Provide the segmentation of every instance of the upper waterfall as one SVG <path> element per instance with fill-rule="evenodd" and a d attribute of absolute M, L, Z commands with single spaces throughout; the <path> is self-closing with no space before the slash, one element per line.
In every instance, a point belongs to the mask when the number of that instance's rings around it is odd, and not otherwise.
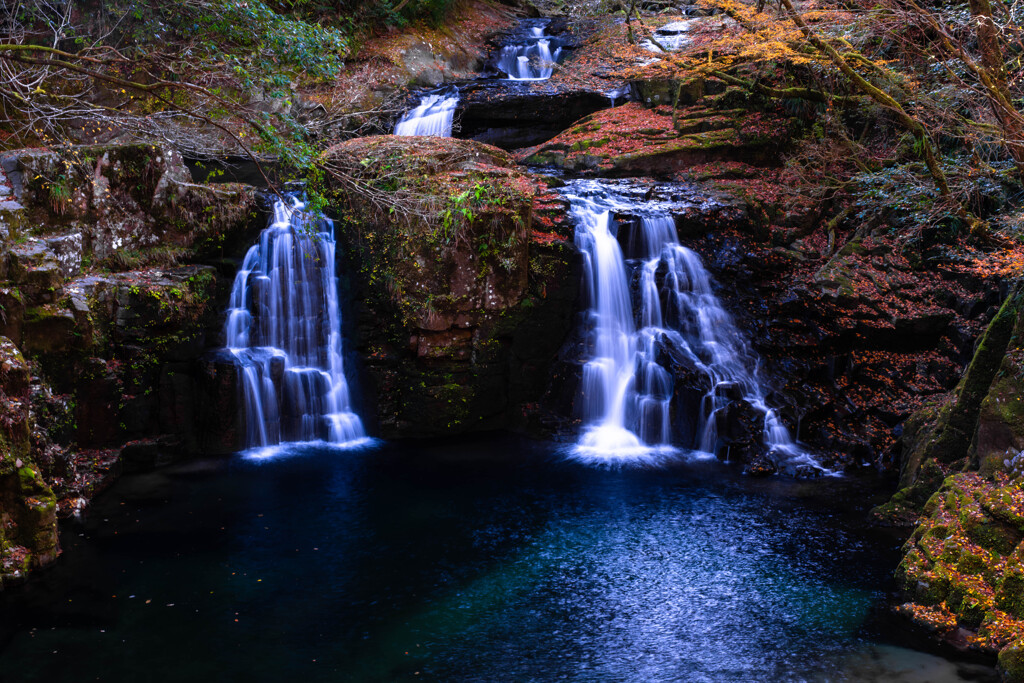
<path fill-rule="evenodd" d="M 341 317 L 335 272 L 335 245 L 332 221 L 318 214 L 308 213 L 296 198 L 288 202 L 276 200 L 270 223 L 250 249 L 234 281 L 225 328 L 226 347 L 237 360 L 245 421 L 245 447 L 267 447 L 284 442 L 322 440 L 347 447 L 368 442 L 360 418 L 353 410 L 342 359 Z"/>
<path fill-rule="evenodd" d="M 552 45 L 553 36 L 546 35 L 542 26 L 532 26 L 527 35 L 502 48 L 497 65 L 499 70 L 505 73 L 510 80 L 545 80 L 550 78 L 561 54 L 561 47 Z"/>
<path fill-rule="evenodd" d="M 759 360 L 714 292 L 710 277 L 697 254 L 679 244 L 672 215 L 622 197 L 596 181 L 570 181 L 565 190 L 576 226 L 576 242 L 583 255 L 586 297 L 586 361 L 583 367 L 581 413 L 586 427 L 574 452 L 580 457 L 603 459 L 647 459 L 673 451 L 674 368 L 685 365 L 693 368 L 705 378 L 704 395 L 697 408 L 696 428 L 683 438 L 692 449 L 716 455 L 720 449 L 719 427 L 725 409 L 735 400 L 743 401 L 764 417 L 760 442 L 779 469 L 794 471 L 802 465 L 820 469 L 814 459 L 799 448 L 775 411 L 767 404 L 766 391 L 757 373 Z M 613 225 L 612 211 L 641 212 L 639 227 L 632 235 L 629 258 L 625 258 Z"/>
<path fill-rule="evenodd" d="M 396 125 L 394 134 L 401 136 L 424 136 L 451 137 L 455 111 L 459 101 L 458 89 L 451 89 L 443 93 L 434 93 L 424 96 L 418 106 L 406 113 Z"/>

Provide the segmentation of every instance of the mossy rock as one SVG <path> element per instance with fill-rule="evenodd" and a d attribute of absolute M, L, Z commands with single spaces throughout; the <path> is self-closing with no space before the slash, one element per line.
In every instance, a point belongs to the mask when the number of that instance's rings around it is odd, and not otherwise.
<path fill-rule="evenodd" d="M 941 571 L 936 572 L 930 572 L 919 577 L 916 583 L 913 587 L 915 599 L 918 603 L 926 606 L 937 605 L 943 602 L 949 593 L 950 589 L 950 579 Z"/>
<path fill-rule="evenodd" d="M 61 352 L 80 347 L 81 335 L 75 318 L 72 312 L 59 306 L 47 306 L 28 309 L 25 313 L 22 345 L 26 352 L 33 355 Z"/>
<path fill-rule="evenodd" d="M 888 506 L 877 508 L 878 515 L 892 514 L 892 508 L 902 508 L 908 505 L 922 505 L 938 487 L 936 472 L 944 466 L 955 468 L 962 461 L 966 464 L 976 448 L 975 439 L 982 410 L 1007 351 L 1011 338 L 1024 330 L 1024 288 L 1018 282 L 1011 290 L 980 340 L 973 358 L 956 388 L 941 405 L 927 407 L 909 419 L 904 433 L 900 489 Z M 998 538 L 989 542 L 1000 543 Z"/>
<path fill-rule="evenodd" d="M 982 495 L 979 501 L 986 513 L 999 520 L 1011 526 L 1018 531 L 1024 532 L 1024 480 L 1018 479 L 1004 487 L 993 489 Z"/>
<path fill-rule="evenodd" d="M 872 509 L 871 514 L 877 521 L 896 526 L 912 526 L 916 524 L 925 506 L 933 510 L 945 499 L 945 493 L 940 494 L 939 490 L 947 474 L 935 460 L 927 460 L 919 470 L 916 478 L 913 483 L 901 489 L 888 501 Z"/>
<path fill-rule="evenodd" d="M 392 212 L 341 186 L 334 191 L 339 212 L 338 235 L 358 305 L 355 311 L 367 380 L 364 384 L 369 401 L 376 403 L 382 435 L 392 437 L 454 434 L 474 430 L 508 427 L 524 411 L 515 409 L 523 402 L 539 400 L 542 389 L 515 376 L 526 369 L 544 375 L 571 323 L 571 314 L 547 312 L 573 305 L 554 295 L 574 272 L 564 262 L 578 257 L 574 252 L 536 243 L 532 238 L 537 180 L 523 173 L 505 151 L 469 140 L 385 136 L 348 141 L 328 152 L 332 162 L 356 167 L 362 181 L 385 192 L 392 183 L 432 200 L 423 202 L 414 216 L 403 216 L 401 204 Z M 533 340 L 518 334 L 535 315 L 553 323 Z"/>
<path fill-rule="evenodd" d="M 1019 683 L 1024 682 L 1024 638 L 1021 638 L 1004 647 L 999 653 L 998 658 L 998 663 L 1004 674 L 1004 680 L 1008 683 Z"/>
<path fill-rule="evenodd" d="M 975 575 L 986 575 L 990 570 L 991 562 L 991 558 L 987 556 L 971 552 L 966 549 L 960 552 L 955 564 L 956 570 L 961 573 Z"/>
<path fill-rule="evenodd" d="M 1024 536 L 1017 530 L 996 520 L 985 517 L 970 516 L 963 525 L 965 531 L 972 540 L 982 547 L 1000 554 L 1005 555 L 1012 553 Z"/>
<path fill-rule="evenodd" d="M 996 593 L 996 607 L 1020 619 L 1024 619 L 1024 571 L 1019 565 L 1013 570 L 1005 573 Z"/>
<path fill-rule="evenodd" d="M 991 600 L 976 593 L 967 593 L 963 597 L 955 611 L 959 625 L 970 630 L 975 630 L 982 624 L 988 611 L 992 608 L 992 604 Z"/>
<path fill-rule="evenodd" d="M 31 377 L 28 364 L 19 349 L 7 337 L 0 337 L 0 473 L 13 471 L 14 463 L 19 459 L 28 460 L 30 449 L 29 388 Z"/>
<path fill-rule="evenodd" d="M 998 374 L 982 404 L 976 433 L 972 445 L 972 457 L 982 475 L 987 477 L 1001 471 L 1017 477 L 1024 475 L 1024 457 L 1021 452 L 1024 447 L 1024 402 L 1021 398 L 1024 393 L 1024 383 L 1019 379 L 1024 372 L 1018 353 L 1009 351 L 1004 358 Z"/>
<path fill-rule="evenodd" d="M 684 81 L 680 81 L 672 79 L 651 79 L 632 81 L 639 95 L 640 101 L 647 106 L 653 107 L 675 103 L 680 106 L 696 104 L 705 96 L 705 81 L 701 78 L 692 78 Z"/>
<path fill-rule="evenodd" d="M 840 256 L 863 256 L 869 253 L 862 243 L 863 239 L 850 239 L 838 252 Z"/>
<path fill-rule="evenodd" d="M 30 554 L 27 560 L 27 567 L 41 567 L 54 561 L 59 553 L 57 530 L 57 505 L 54 493 L 31 461 L 22 461 L 21 467 L 11 473 L 0 476 L 0 507 L 12 523 L 15 531 L 7 541 L 24 547 Z"/>

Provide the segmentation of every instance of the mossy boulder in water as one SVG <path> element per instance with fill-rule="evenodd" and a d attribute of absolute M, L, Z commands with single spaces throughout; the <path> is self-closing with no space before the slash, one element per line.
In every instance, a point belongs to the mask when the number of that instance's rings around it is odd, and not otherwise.
<path fill-rule="evenodd" d="M 1024 480 L 1000 474 L 989 480 L 973 472 L 949 476 L 925 506 L 926 513 L 904 548 L 904 557 L 897 571 L 897 578 L 907 599 L 897 610 L 957 646 L 998 655 L 1000 663 L 1011 675 L 1010 680 L 1024 680 L 1019 669 L 1019 635 L 1024 627 L 1024 500 Z"/>
<path fill-rule="evenodd" d="M 1015 641 L 1001 650 L 998 657 L 999 667 L 1003 672 L 1006 679 L 1010 681 L 1024 681 L 1024 638 L 1020 638 Z"/>
<path fill-rule="evenodd" d="M 445 434 L 477 429 L 507 427 L 522 419 L 522 406 L 538 398 L 543 389 L 533 377 L 543 377 L 572 322 L 572 305 L 575 298 L 574 255 L 561 239 L 535 239 L 532 230 L 536 182 L 519 170 L 507 152 L 477 142 L 450 139 L 383 136 L 353 140 L 334 148 L 324 162 L 352 172 L 360 185 L 336 187 L 336 205 L 344 208 L 339 233 L 359 306 L 357 334 L 368 380 L 367 395 L 384 436 Z"/>
<path fill-rule="evenodd" d="M 1024 681 L 1020 636 L 1024 631 L 1024 475 L 1019 450 L 1024 444 L 1024 410 L 1020 409 L 1022 353 L 1018 341 L 1024 333 L 1024 292 L 1016 283 L 978 343 L 975 354 L 956 389 L 943 401 L 915 414 L 906 426 L 902 488 L 889 503 L 874 512 L 884 520 L 905 520 L 921 515 L 907 545 L 897 575 L 907 599 L 897 610 L 960 647 L 996 654 L 1007 680 Z"/>

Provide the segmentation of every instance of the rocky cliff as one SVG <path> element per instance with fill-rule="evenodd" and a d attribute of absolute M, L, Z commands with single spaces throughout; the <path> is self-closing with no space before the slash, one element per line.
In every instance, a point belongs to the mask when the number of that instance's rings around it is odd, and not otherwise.
<path fill-rule="evenodd" d="M 217 345 L 225 284 L 220 261 L 250 240 L 265 220 L 253 188 L 236 185 L 196 185 L 177 152 L 146 145 L 75 147 L 61 152 L 28 151 L 3 158 L 10 194 L 0 210 L 0 331 L 3 346 L 4 438 L 0 456 L 0 507 L 2 511 L 4 576 L 20 576 L 26 568 L 43 566 L 57 557 L 56 516 L 73 514 L 120 469 L 152 466 L 187 453 L 233 451 L 232 426 L 210 424 L 226 411 L 233 418 L 233 378 L 205 359 L 209 347 Z"/>
<path fill-rule="evenodd" d="M 381 435 L 387 437 L 429 436 L 523 425 L 531 403 L 536 402 L 547 388 L 548 368 L 573 323 L 578 286 L 577 256 L 563 234 L 542 234 L 534 205 L 539 186 L 502 150 L 472 141 L 388 136 L 353 140 L 332 149 L 329 163 L 344 164 L 372 191 L 365 194 L 338 187 L 336 205 L 345 207 L 341 237 L 346 244 L 346 265 L 356 317 L 355 335 L 364 372 L 367 415 L 378 422 Z M 393 187 L 402 189 L 383 204 L 375 203 L 374 191 Z"/>

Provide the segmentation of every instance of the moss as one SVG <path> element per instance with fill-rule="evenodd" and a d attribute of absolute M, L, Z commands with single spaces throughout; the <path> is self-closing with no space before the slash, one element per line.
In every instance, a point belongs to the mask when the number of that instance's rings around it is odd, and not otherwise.
<path fill-rule="evenodd" d="M 925 606 L 937 605 L 945 600 L 950 590 L 950 582 L 948 577 L 942 572 L 932 572 L 922 576 L 915 585 L 915 597 L 917 602 Z"/>
<path fill-rule="evenodd" d="M 371 384 L 377 386 L 383 433 L 395 435 L 435 435 L 501 425 L 508 409 L 510 341 L 530 308 L 522 304 L 533 295 L 529 239 L 537 182 L 516 169 L 507 153 L 469 140 L 392 138 L 365 138 L 345 143 L 335 151 L 340 160 L 358 158 L 363 180 L 376 188 L 392 182 L 437 201 L 423 201 L 420 214 L 404 215 L 400 203 L 392 213 L 341 186 L 333 196 L 341 210 L 336 231 L 361 310 L 356 311 Z"/>
<path fill-rule="evenodd" d="M 981 507 L 991 516 L 1009 525 L 1018 531 L 1024 532 L 1024 481 L 1018 480 L 1012 484 L 1003 488 L 986 492 L 979 500 Z"/>
<path fill-rule="evenodd" d="M 1020 619 L 1024 619 L 1024 572 L 1018 566 L 1016 569 L 1005 573 L 996 593 L 996 604 L 998 608 Z"/>
<path fill-rule="evenodd" d="M 991 607 L 991 601 L 984 596 L 976 593 L 969 593 L 964 596 L 956 610 L 959 625 L 969 629 L 977 629 L 981 624 L 985 618 L 986 614 Z"/>
<path fill-rule="evenodd" d="M 966 457 L 977 426 L 982 404 L 988 393 L 1005 354 L 1015 326 L 1022 313 L 1024 298 L 1024 288 L 1018 284 L 1011 291 L 983 335 L 972 360 L 951 397 L 939 410 L 930 426 L 914 431 L 915 441 L 906 441 L 900 486 L 907 489 L 927 476 L 923 466 L 930 460 L 944 464 L 949 464 Z M 926 500 L 927 485 L 915 492 L 915 499 Z"/>
<path fill-rule="evenodd" d="M 24 466 L 18 470 L 19 486 L 24 493 L 29 494 L 33 491 L 38 474 L 35 470 L 28 466 Z"/>
<path fill-rule="evenodd" d="M 964 530 L 970 538 L 979 545 L 1002 555 L 1011 554 L 1021 540 L 1021 533 L 995 520 L 982 516 L 972 516 L 963 523 Z"/>
<path fill-rule="evenodd" d="M 974 473 L 960 473 L 946 478 L 939 492 L 929 500 L 929 514 L 923 518 L 907 543 L 897 573 L 901 589 L 913 599 L 908 613 L 921 623 L 929 623 L 916 617 L 944 610 L 948 615 L 946 630 L 954 625 L 949 619 L 955 616 L 955 626 L 977 633 L 970 635 L 972 643 L 982 650 L 994 652 L 1014 638 L 1024 624 L 1020 619 L 1024 612 L 1024 568 L 1021 564 L 1022 536 L 1017 530 L 991 516 L 979 501 L 1001 497 L 1005 492 L 1016 490 L 1017 484 L 1004 477 L 996 481 L 985 479 Z"/>
<path fill-rule="evenodd" d="M 916 523 L 923 507 L 927 504 L 933 507 L 939 504 L 946 494 L 939 494 L 938 490 L 946 477 L 946 471 L 934 460 L 928 460 L 921 466 L 916 479 L 913 483 L 900 489 L 890 500 L 874 508 L 871 513 L 877 520 L 897 526 L 908 526 Z"/>
<path fill-rule="evenodd" d="M 960 552 L 955 565 L 957 571 L 965 574 L 978 575 L 982 575 L 988 570 L 991 558 L 966 550 Z"/>
<path fill-rule="evenodd" d="M 17 529 L 15 538 L 11 540 L 25 547 L 31 555 L 26 561 L 32 566 L 40 566 L 56 559 L 58 549 L 57 540 L 56 497 L 51 489 L 34 466 L 25 465 L 17 470 L 17 486 L 15 490 L 7 489 L 7 504 L 8 512 Z"/>
<path fill-rule="evenodd" d="M 1024 681 L 1024 637 L 1017 640 L 1005 647 L 999 652 L 998 659 L 999 666 L 1005 674 L 1005 680 L 1009 683 L 1019 683 Z"/>
<path fill-rule="evenodd" d="M 867 249 L 863 247 L 862 240 L 858 239 L 852 239 L 846 243 L 839 252 L 839 255 L 844 256 L 863 256 L 869 253 Z"/>

